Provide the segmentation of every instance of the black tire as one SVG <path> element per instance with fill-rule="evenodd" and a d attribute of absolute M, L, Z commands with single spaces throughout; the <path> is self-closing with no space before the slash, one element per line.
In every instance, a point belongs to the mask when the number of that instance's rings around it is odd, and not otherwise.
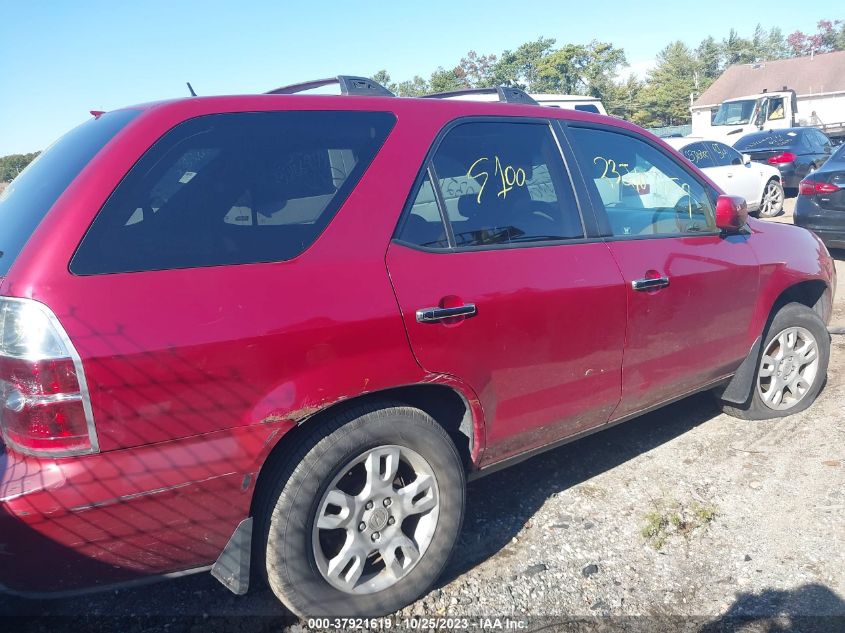
<path fill-rule="evenodd" d="M 744 405 L 722 403 L 723 412 L 740 419 L 749 420 L 762 420 L 788 416 L 806 409 L 811 406 L 825 384 L 830 355 L 830 336 L 822 319 L 810 307 L 797 303 L 789 303 L 779 309 L 767 330 L 758 357 L 750 394 Z M 818 351 L 819 364 L 811 385 L 794 405 L 785 409 L 773 409 L 766 404 L 761 396 L 758 386 L 758 379 L 765 352 L 782 331 L 792 327 L 805 328 L 815 339 Z"/>
<path fill-rule="evenodd" d="M 460 456 L 451 438 L 437 422 L 421 410 L 391 403 L 351 410 L 316 427 L 285 460 L 278 462 L 269 476 L 264 499 L 257 507 L 257 566 L 264 562 L 267 581 L 275 594 L 287 608 L 302 618 L 320 616 L 357 617 L 373 617 L 392 613 L 411 603 L 427 592 L 441 574 L 452 552 L 462 525 L 465 503 L 465 472 Z M 426 460 L 434 475 L 439 492 L 439 514 L 430 543 L 414 566 L 395 584 L 377 593 L 361 594 L 348 593 L 332 586 L 319 571 L 312 542 L 312 533 L 320 501 L 333 480 L 349 462 L 368 450 L 388 444 L 408 448 Z"/>

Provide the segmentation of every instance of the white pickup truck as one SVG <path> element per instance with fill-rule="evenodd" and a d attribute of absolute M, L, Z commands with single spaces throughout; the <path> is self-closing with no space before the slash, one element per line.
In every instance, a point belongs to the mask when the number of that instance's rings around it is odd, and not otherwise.
<path fill-rule="evenodd" d="M 731 145 L 743 135 L 760 130 L 779 129 L 800 126 L 811 126 L 819 128 L 832 139 L 845 139 L 845 93 L 838 93 L 798 95 L 794 90 L 766 92 L 739 97 L 722 102 L 713 115 L 711 107 L 692 107 L 692 136 L 708 138 L 721 141 Z"/>

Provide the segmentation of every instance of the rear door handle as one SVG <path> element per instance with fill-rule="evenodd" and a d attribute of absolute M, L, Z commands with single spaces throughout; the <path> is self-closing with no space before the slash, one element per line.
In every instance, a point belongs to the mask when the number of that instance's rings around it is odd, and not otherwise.
<path fill-rule="evenodd" d="M 416 321 L 422 323 L 437 322 L 446 319 L 458 317 L 467 317 L 474 316 L 477 312 L 475 304 L 466 304 L 461 306 L 445 308 L 437 307 L 425 308 L 417 310 L 416 315 Z"/>
<path fill-rule="evenodd" d="M 669 278 L 664 276 L 665 277 L 639 279 L 632 281 L 632 288 L 636 291 L 644 291 L 662 288 L 669 286 Z"/>

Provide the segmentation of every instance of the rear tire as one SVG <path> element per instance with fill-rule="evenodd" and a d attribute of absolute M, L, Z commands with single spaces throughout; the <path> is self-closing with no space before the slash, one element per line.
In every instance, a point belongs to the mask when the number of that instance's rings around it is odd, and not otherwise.
<path fill-rule="evenodd" d="M 460 456 L 448 433 L 427 414 L 411 407 L 389 404 L 353 410 L 319 426 L 271 476 L 256 535 L 260 540 L 269 585 L 280 600 L 298 616 L 372 617 L 393 613 L 421 597 L 441 575 L 457 540 L 463 519 L 465 500 L 465 472 Z"/>
<path fill-rule="evenodd" d="M 783 213 L 785 194 L 782 185 L 775 179 L 771 179 L 765 186 L 758 213 L 760 217 L 769 218 L 776 217 Z"/>
<path fill-rule="evenodd" d="M 778 310 L 765 335 L 756 368 L 751 393 L 745 405 L 722 404 L 722 411 L 732 416 L 747 420 L 761 420 L 787 416 L 807 409 L 814 401 L 825 383 L 830 354 L 830 336 L 822 319 L 811 309 L 803 304 L 789 303 Z"/>

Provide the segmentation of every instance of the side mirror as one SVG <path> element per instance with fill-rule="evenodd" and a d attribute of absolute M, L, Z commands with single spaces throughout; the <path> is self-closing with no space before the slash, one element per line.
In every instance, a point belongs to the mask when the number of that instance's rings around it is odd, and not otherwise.
<path fill-rule="evenodd" d="M 746 202 L 744 198 L 737 196 L 722 195 L 718 197 L 716 205 L 716 222 L 717 228 L 726 233 L 736 233 L 747 224 L 748 214 Z"/>
<path fill-rule="evenodd" d="M 742 154 L 742 161 L 744 165 L 749 165 L 751 162 L 751 156 L 748 154 Z"/>

